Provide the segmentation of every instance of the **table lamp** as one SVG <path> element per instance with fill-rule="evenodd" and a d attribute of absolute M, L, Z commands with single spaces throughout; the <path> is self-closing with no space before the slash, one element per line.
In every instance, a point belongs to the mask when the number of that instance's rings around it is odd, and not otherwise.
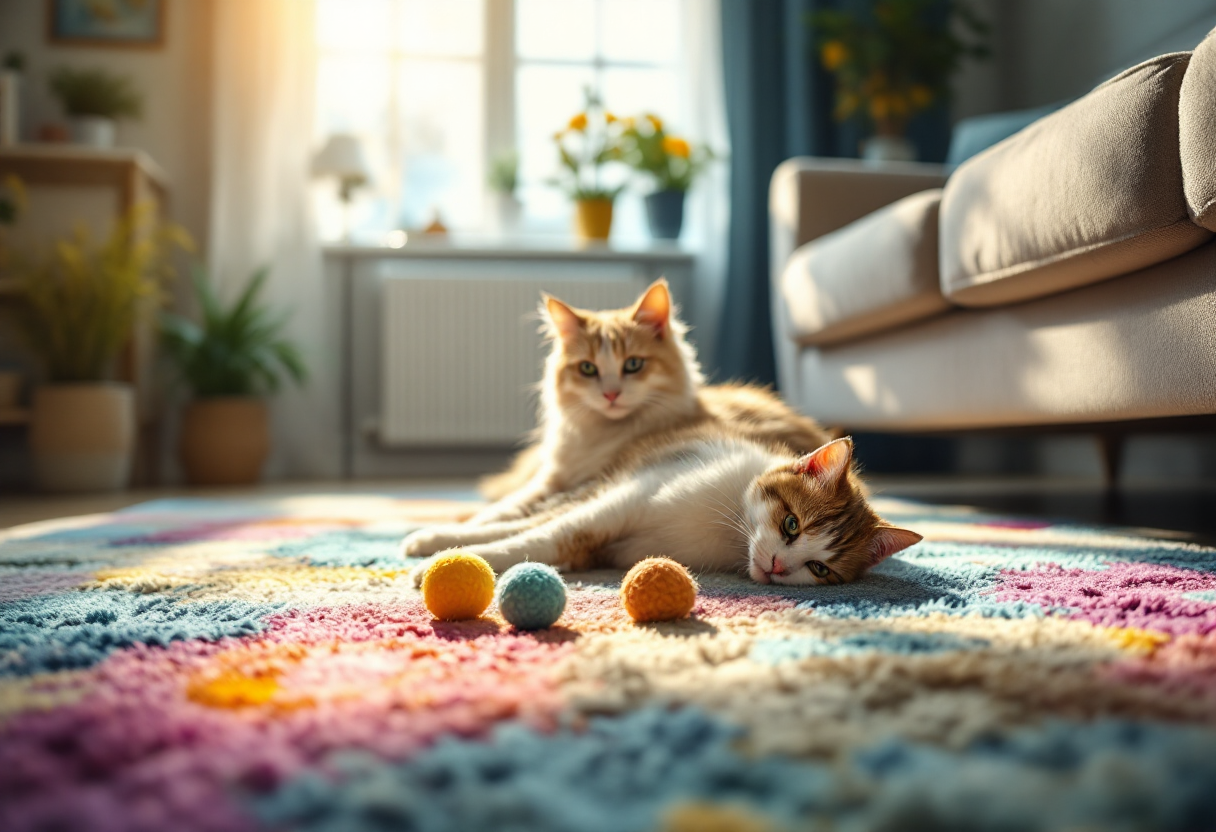
<path fill-rule="evenodd" d="M 339 196 L 343 204 L 343 227 L 342 242 L 350 242 L 350 203 L 355 189 L 368 181 L 370 173 L 359 137 L 349 134 L 337 133 L 329 136 L 324 146 L 315 156 L 312 163 L 312 172 L 314 176 L 325 177 L 331 176 L 337 178 L 339 186 Z"/>

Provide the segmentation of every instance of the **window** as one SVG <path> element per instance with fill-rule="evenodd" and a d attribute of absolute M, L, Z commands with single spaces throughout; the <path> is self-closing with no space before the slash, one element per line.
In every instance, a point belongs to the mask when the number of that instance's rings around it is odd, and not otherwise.
<path fill-rule="evenodd" d="M 584 87 L 597 91 L 609 109 L 622 116 L 653 112 L 680 124 L 681 4 L 687 0 L 319 0 L 317 7 L 318 76 L 317 143 L 335 131 L 360 135 L 374 174 L 372 183 L 358 195 L 353 223 L 357 237 L 374 239 L 393 228 L 420 228 L 437 212 L 449 229 L 474 232 L 487 228 L 486 173 L 491 156 L 513 148 L 520 157 L 520 196 L 525 206 L 524 231 L 567 233 L 570 211 L 566 197 L 548 181 L 557 174 L 557 160 L 551 136 L 582 108 Z M 618 207 L 617 235 L 641 234 L 641 212 L 636 200 L 624 199 Z M 340 228 L 341 218 L 335 199 L 321 215 L 324 231 Z"/>

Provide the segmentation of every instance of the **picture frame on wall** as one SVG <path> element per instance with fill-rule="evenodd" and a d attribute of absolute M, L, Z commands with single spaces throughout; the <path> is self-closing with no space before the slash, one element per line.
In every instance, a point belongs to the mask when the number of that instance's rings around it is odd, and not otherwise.
<path fill-rule="evenodd" d="M 160 48 L 164 45 L 166 7 L 164 0 L 47 0 L 47 40 L 54 45 L 148 49 Z"/>

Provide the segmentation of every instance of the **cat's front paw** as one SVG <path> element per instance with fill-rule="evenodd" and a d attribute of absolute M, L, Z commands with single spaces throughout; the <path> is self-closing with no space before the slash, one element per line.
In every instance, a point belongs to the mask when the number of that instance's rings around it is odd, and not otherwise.
<path fill-rule="evenodd" d="M 404 538 L 401 545 L 401 553 L 404 558 L 425 557 L 446 549 L 458 546 L 460 541 L 446 526 L 435 526 L 417 530 Z"/>
<path fill-rule="evenodd" d="M 434 561 L 434 557 L 429 557 L 412 567 L 409 572 L 407 578 L 409 585 L 416 589 L 420 588 L 425 574 Z"/>

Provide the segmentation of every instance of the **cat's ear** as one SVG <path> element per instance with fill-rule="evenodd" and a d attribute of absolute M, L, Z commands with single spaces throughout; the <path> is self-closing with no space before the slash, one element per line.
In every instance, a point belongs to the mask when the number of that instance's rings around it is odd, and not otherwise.
<path fill-rule="evenodd" d="M 570 341 L 581 331 L 584 325 L 584 319 L 571 308 L 556 298 L 547 294 L 542 294 L 544 313 L 547 317 L 554 331 L 565 341 Z"/>
<path fill-rule="evenodd" d="M 669 325 L 671 310 L 671 300 L 668 285 L 666 279 L 660 278 L 651 285 L 636 303 L 632 317 L 635 322 L 652 326 L 660 337 L 665 336 Z"/>
<path fill-rule="evenodd" d="M 909 530 L 893 527 L 881 526 L 876 531 L 871 539 L 867 548 L 869 559 L 867 565 L 871 567 L 899 552 L 919 542 L 923 539 L 922 535 Z"/>
<path fill-rule="evenodd" d="M 852 459 L 853 443 L 849 436 L 831 441 L 814 451 L 799 458 L 794 464 L 795 473 L 813 476 L 820 481 L 829 483 L 838 481 L 849 468 Z"/>

